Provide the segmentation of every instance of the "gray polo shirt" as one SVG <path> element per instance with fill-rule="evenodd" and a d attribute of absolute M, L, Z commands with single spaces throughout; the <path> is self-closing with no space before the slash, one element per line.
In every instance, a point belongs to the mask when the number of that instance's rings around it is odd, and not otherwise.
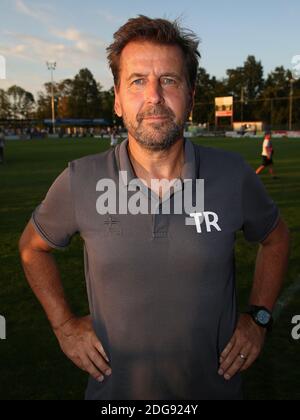
<path fill-rule="evenodd" d="M 135 176 L 127 151 L 127 139 L 112 150 L 73 161 L 52 185 L 45 199 L 33 213 L 32 221 L 39 234 L 54 248 L 67 247 L 73 235 L 79 233 L 84 241 L 85 275 L 91 314 L 96 332 L 111 362 L 113 374 L 100 383 L 90 378 L 86 394 L 86 399 L 107 400 L 164 399 L 168 400 L 242 399 L 240 374 L 228 382 L 218 375 L 219 357 L 234 332 L 237 320 L 234 245 L 237 231 L 243 230 L 246 239 L 252 242 L 262 242 L 276 226 L 279 219 L 278 209 L 266 193 L 263 185 L 250 166 L 237 154 L 195 145 L 185 139 L 185 163 L 181 175 L 181 179 L 203 179 L 205 183 L 205 210 L 217 214 L 219 229 L 202 229 L 200 234 L 194 225 L 186 223 L 187 214 L 125 214 L 101 215 L 95 208 L 100 194 L 96 187 L 100 179 L 109 178 L 117 183 L 117 190 L 127 188 Z M 127 179 L 119 179 L 119 171 L 127 171 Z M 149 200 L 151 193 L 146 187 L 143 195 Z M 134 192 L 128 192 L 130 198 Z"/>

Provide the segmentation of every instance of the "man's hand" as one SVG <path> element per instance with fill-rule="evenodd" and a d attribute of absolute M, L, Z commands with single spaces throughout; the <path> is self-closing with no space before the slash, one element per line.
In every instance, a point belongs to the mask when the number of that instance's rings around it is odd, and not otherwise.
<path fill-rule="evenodd" d="M 112 372 L 110 367 L 108 358 L 104 350 L 93 329 L 90 316 L 82 318 L 72 318 L 60 327 L 54 329 L 55 334 L 62 350 L 65 354 L 76 366 L 90 374 L 95 379 L 99 382 L 104 381 L 104 375 L 109 376 Z"/>
<path fill-rule="evenodd" d="M 75 318 L 65 297 L 61 279 L 59 271 L 51 252 L 53 248 L 37 233 L 35 228 L 30 221 L 22 234 L 19 245 L 22 262 L 28 282 L 44 309 L 51 325 L 62 349 L 68 358 L 72 360 L 75 365 L 87 372 L 93 377 L 100 382 L 104 380 L 104 375 L 110 376 L 111 372 L 109 362 L 102 345 L 95 334 L 90 317 L 79 318 Z M 61 324 L 62 319 L 66 321 Z"/>
<path fill-rule="evenodd" d="M 266 333 L 267 331 L 255 324 L 250 315 L 242 314 L 240 317 L 236 330 L 232 338 L 220 357 L 220 364 L 219 375 L 224 376 L 225 380 L 229 380 L 237 373 L 247 370 L 255 361 L 261 353 L 264 344 Z"/>

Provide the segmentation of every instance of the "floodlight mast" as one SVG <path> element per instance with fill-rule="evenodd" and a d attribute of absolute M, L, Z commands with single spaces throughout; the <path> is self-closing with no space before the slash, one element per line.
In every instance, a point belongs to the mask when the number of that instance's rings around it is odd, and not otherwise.
<path fill-rule="evenodd" d="M 293 125 L 293 103 L 294 87 L 293 85 L 295 81 L 296 80 L 292 77 L 290 80 L 290 87 L 289 104 L 289 131 L 292 131 Z"/>
<path fill-rule="evenodd" d="M 53 134 L 55 134 L 55 115 L 54 96 L 54 82 L 53 73 L 56 68 L 57 63 L 53 61 L 48 61 L 46 62 L 48 70 L 51 72 L 51 100 L 52 118 L 52 124 Z"/>

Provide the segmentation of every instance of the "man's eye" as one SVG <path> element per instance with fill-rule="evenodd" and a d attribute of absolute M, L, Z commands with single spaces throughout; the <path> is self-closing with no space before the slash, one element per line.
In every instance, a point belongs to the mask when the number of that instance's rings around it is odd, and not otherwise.
<path fill-rule="evenodd" d="M 162 78 L 162 84 L 165 85 L 174 85 L 176 84 L 176 80 L 169 78 Z"/>
<path fill-rule="evenodd" d="M 138 86 L 140 86 L 144 84 L 145 82 L 145 80 L 143 79 L 135 79 L 137 80 L 133 80 L 132 84 Z"/>

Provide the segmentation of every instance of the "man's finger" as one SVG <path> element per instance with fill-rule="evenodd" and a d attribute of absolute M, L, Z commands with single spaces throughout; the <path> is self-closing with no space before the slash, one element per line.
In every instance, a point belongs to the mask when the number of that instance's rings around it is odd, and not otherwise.
<path fill-rule="evenodd" d="M 236 345 L 229 354 L 220 367 L 220 371 L 222 371 L 225 379 L 229 380 L 238 372 L 239 372 L 246 362 L 251 352 L 251 346 L 250 342 L 248 345 L 241 346 L 241 344 L 236 343 Z"/>
<path fill-rule="evenodd" d="M 243 367 L 247 361 L 250 356 L 251 351 L 251 347 L 249 344 L 246 348 L 245 346 L 242 351 L 239 351 L 235 358 L 233 360 L 231 364 L 225 369 L 224 367 L 224 379 L 229 380 L 239 372 Z"/>
<path fill-rule="evenodd" d="M 227 380 L 229 380 L 239 372 L 243 366 L 245 362 L 246 361 L 242 359 L 238 356 L 237 356 L 234 362 L 227 370 L 224 374 L 224 378 Z"/>
<path fill-rule="evenodd" d="M 221 360 L 224 360 L 232 350 L 234 348 L 236 341 L 235 337 L 234 335 L 226 347 L 223 351 L 220 357 L 220 363 L 221 362 L 222 362 Z"/>
<path fill-rule="evenodd" d="M 83 359 L 82 360 L 82 368 L 88 373 L 96 380 L 99 382 L 103 382 L 104 378 L 104 376 L 101 371 L 98 370 L 90 360 L 86 357 Z"/>
<path fill-rule="evenodd" d="M 97 337 L 94 343 L 95 348 L 98 350 L 98 351 L 109 364 L 110 360 L 109 359 L 105 352 L 103 347 L 99 340 L 98 341 Z"/>
<path fill-rule="evenodd" d="M 256 361 L 259 356 L 259 353 L 252 351 L 246 361 L 244 365 L 243 366 L 242 365 L 241 372 L 245 371 L 250 368 L 255 361 Z"/>
<path fill-rule="evenodd" d="M 90 350 L 88 354 L 88 356 L 91 361 L 96 367 L 97 369 L 101 371 L 101 373 L 105 374 L 106 376 L 110 376 L 112 372 L 112 371 L 110 367 L 105 361 L 101 355 L 96 351 Z"/>
<path fill-rule="evenodd" d="M 223 376 L 232 364 L 233 364 L 240 352 L 241 347 L 236 345 L 235 345 L 230 352 L 223 360 L 218 371 L 219 375 Z"/>

